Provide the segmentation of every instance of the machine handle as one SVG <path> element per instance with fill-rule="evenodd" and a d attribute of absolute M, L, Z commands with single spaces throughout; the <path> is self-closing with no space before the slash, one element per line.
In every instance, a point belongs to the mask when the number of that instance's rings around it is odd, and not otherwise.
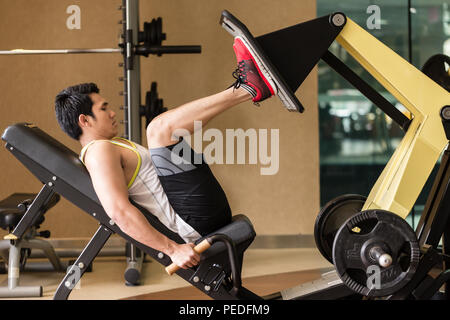
<path fill-rule="evenodd" d="M 205 239 L 193 248 L 193 249 L 196 253 L 200 254 L 206 250 L 211 247 L 211 245 L 208 240 L 209 239 Z M 173 262 L 172 264 L 165 268 L 166 272 L 170 275 L 171 275 L 181 268 Z"/>

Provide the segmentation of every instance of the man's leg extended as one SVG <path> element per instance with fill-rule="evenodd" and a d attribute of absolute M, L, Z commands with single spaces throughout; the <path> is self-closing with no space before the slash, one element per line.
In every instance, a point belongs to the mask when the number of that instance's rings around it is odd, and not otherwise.
<path fill-rule="evenodd" d="M 194 132 L 194 121 L 201 121 L 202 126 L 206 125 L 213 118 L 223 112 L 243 102 L 250 100 L 252 97 L 248 92 L 242 88 L 234 89 L 233 87 L 216 94 L 193 101 L 189 102 L 178 107 L 167 111 L 157 117 L 151 122 L 147 128 L 147 138 L 149 149 L 162 147 L 174 144 L 178 140 L 172 136 L 176 129 L 183 129 L 191 134 Z"/>
<path fill-rule="evenodd" d="M 171 205 L 180 217 L 200 234 L 205 235 L 231 222 L 231 210 L 224 191 L 201 154 L 196 154 L 181 136 L 191 135 L 197 127 L 193 125 L 195 121 L 200 121 L 202 126 L 206 125 L 211 119 L 234 106 L 251 99 L 256 103 L 269 98 L 277 92 L 269 80 L 260 71 L 250 51 L 238 37 L 233 46 L 239 67 L 233 72 L 235 83 L 228 89 L 216 94 L 190 102 L 161 114 L 152 121 L 147 128 L 147 137 L 151 158 L 159 179 Z"/>
<path fill-rule="evenodd" d="M 175 130 L 180 129 L 185 132 L 192 134 L 194 130 L 194 121 L 200 121 L 203 127 L 214 117 L 228 109 L 241 103 L 251 99 L 255 103 L 262 101 L 276 94 L 276 87 L 272 80 L 263 74 L 259 68 L 250 49 L 244 43 L 238 36 L 234 42 L 233 47 L 238 65 L 237 69 L 233 72 L 233 76 L 236 80 L 233 86 L 226 90 L 216 94 L 187 103 L 177 108 L 168 111 L 158 116 L 151 122 L 147 128 L 147 135 L 148 145 L 149 149 L 168 146 L 177 141 L 173 136 Z"/>

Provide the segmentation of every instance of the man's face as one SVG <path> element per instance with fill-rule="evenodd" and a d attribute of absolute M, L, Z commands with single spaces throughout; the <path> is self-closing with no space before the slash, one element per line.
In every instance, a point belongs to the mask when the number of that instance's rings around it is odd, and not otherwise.
<path fill-rule="evenodd" d="M 106 138 L 106 139 L 110 139 L 118 134 L 118 125 L 116 119 L 116 113 L 112 110 L 107 102 L 98 93 L 93 93 L 88 95 L 93 102 L 92 111 L 96 118 L 88 116 L 90 125 L 90 130 L 94 130 L 96 134 Z"/>

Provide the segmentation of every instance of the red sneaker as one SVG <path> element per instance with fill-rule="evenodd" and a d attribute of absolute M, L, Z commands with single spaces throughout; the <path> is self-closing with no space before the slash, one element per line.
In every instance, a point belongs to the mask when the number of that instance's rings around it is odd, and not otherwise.
<path fill-rule="evenodd" d="M 274 95 L 275 93 L 274 88 L 276 88 L 275 84 L 272 81 L 269 76 L 264 76 L 257 64 L 257 63 L 249 48 L 248 48 L 240 37 L 236 37 L 233 46 L 239 67 L 233 72 L 233 77 L 237 80 L 234 84 L 235 89 L 241 87 L 248 91 L 253 97 L 252 102 L 260 102 Z"/>

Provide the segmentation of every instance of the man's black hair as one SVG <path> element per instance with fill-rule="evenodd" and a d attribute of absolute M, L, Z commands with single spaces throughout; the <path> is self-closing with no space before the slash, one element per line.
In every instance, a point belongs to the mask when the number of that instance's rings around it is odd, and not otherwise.
<path fill-rule="evenodd" d="M 78 124 L 78 119 L 80 114 L 89 115 L 95 118 L 95 117 L 92 111 L 93 102 L 88 95 L 92 93 L 99 93 L 99 89 L 95 83 L 84 83 L 72 86 L 71 86 L 61 91 L 55 98 L 55 111 L 57 120 L 62 130 L 71 137 L 76 140 L 79 140 L 79 136 L 83 133 Z"/>

